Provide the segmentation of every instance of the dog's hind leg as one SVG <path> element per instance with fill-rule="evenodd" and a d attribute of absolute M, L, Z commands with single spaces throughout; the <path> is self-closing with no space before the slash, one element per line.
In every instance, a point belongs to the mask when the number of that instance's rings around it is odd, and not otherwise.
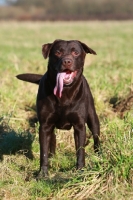
<path fill-rule="evenodd" d="M 50 144 L 50 156 L 53 156 L 55 154 L 56 146 L 56 136 L 54 132 L 54 129 L 51 135 Z"/>
<path fill-rule="evenodd" d="M 95 111 L 95 109 L 92 110 L 92 108 L 90 113 L 89 111 L 88 121 L 87 119 L 87 124 L 89 128 L 92 133 L 94 142 L 94 150 L 95 152 L 99 152 L 99 148 L 100 142 L 99 138 L 100 136 L 100 126 L 98 117 Z"/>

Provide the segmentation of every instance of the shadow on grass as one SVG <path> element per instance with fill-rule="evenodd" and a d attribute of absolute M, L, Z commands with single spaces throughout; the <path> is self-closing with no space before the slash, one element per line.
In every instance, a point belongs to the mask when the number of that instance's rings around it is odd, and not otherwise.
<path fill-rule="evenodd" d="M 133 110 L 133 91 L 131 90 L 128 95 L 122 98 L 119 98 L 115 96 L 110 99 L 109 103 L 113 105 L 112 106 L 114 112 L 118 113 L 118 114 L 120 118 L 124 118 L 126 112 L 129 112 Z"/>
<path fill-rule="evenodd" d="M 5 125 L 0 125 L 0 158 L 1 162 L 3 159 L 3 155 L 9 155 L 19 153 L 25 155 L 27 158 L 32 159 L 33 159 L 32 148 L 32 143 L 34 139 L 34 135 L 32 135 L 29 131 L 17 132 L 9 127 L 3 126 Z M 0 119 L 1 122 L 3 120 L 1 119 Z"/>

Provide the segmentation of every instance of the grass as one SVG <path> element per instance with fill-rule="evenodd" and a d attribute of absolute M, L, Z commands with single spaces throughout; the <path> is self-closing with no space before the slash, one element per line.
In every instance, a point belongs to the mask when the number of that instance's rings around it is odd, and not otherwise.
<path fill-rule="evenodd" d="M 0 199 L 22 200 L 65 199 L 98 199 L 133 200 L 133 193 L 132 189 L 133 185 L 133 107 L 125 112 L 123 118 L 120 118 L 118 114 L 114 112 L 110 103 L 111 99 L 119 100 L 125 98 L 128 93 L 133 90 L 133 69 L 132 49 L 133 43 L 132 39 L 133 31 L 133 21 L 129 21 L 113 22 L 109 21 L 105 22 L 98 22 L 93 22 L 33 22 L 20 23 L 14 22 L 0 22 L 1 27 L 0 36 L 1 45 L 0 58 L 0 84 L 1 88 L 0 93 L 0 181 Z M 83 171 L 76 171 L 75 166 L 76 159 L 75 155 L 74 142 L 72 131 L 64 131 L 56 130 L 57 140 L 57 147 L 56 156 L 49 160 L 50 166 L 50 177 L 46 180 L 36 181 L 35 177 L 39 167 L 38 123 L 36 119 L 35 104 L 35 100 L 38 86 L 19 81 L 15 78 L 16 74 L 29 72 L 42 74 L 46 71 L 47 65 L 47 60 L 44 60 L 41 54 L 41 48 L 42 44 L 54 41 L 56 38 L 69 39 L 78 39 L 85 43 L 97 52 L 97 56 L 87 55 L 84 69 L 84 73 L 90 85 L 95 101 L 95 103 L 101 126 L 101 153 L 99 157 L 93 152 L 93 141 L 90 137 L 89 144 L 86 148 L 86 165 Z"/>

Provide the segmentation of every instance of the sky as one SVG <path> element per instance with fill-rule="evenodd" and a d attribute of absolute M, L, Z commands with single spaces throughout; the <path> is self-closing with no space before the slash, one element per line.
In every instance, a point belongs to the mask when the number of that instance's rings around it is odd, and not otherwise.
<path fill-rule="evenodd" d="M 2 5 L 6 5 L 5 0 L 0 0 L 0 7 Z"/>
<path fill-rule="evenodd" d="M 0 0 L 0 6 L 7 5 L 6 2 L 6 0 Z M 10 2 L 14 2 L 18 0 L 16 0 L 7 0 Z"/>

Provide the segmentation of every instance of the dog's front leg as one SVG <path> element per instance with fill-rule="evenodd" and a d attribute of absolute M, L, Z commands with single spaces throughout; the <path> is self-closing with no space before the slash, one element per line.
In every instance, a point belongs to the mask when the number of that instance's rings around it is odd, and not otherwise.
<path fill-rule="evenodd" d="M 85 125 L 77 125 L 75 126 L 74 127 L 74 133 L 75 145 L 76 149 L 77 161 L 77 169 L 80 169 L 84 167 L 85 165 L 85 148 L 86 132 Z"/>
<path fill-rule="evenodd" d="M 40 151 L 40 171 L 38 177 L 38 178 L 42 178 L 48 176 L 48 156 L 50 144 L 51 136 L 53 132 L 53 127 L 52 129 L 49 125 L 49 127 L 45 125 L 40 125 L 39 130 L 39 135 Z"/>

